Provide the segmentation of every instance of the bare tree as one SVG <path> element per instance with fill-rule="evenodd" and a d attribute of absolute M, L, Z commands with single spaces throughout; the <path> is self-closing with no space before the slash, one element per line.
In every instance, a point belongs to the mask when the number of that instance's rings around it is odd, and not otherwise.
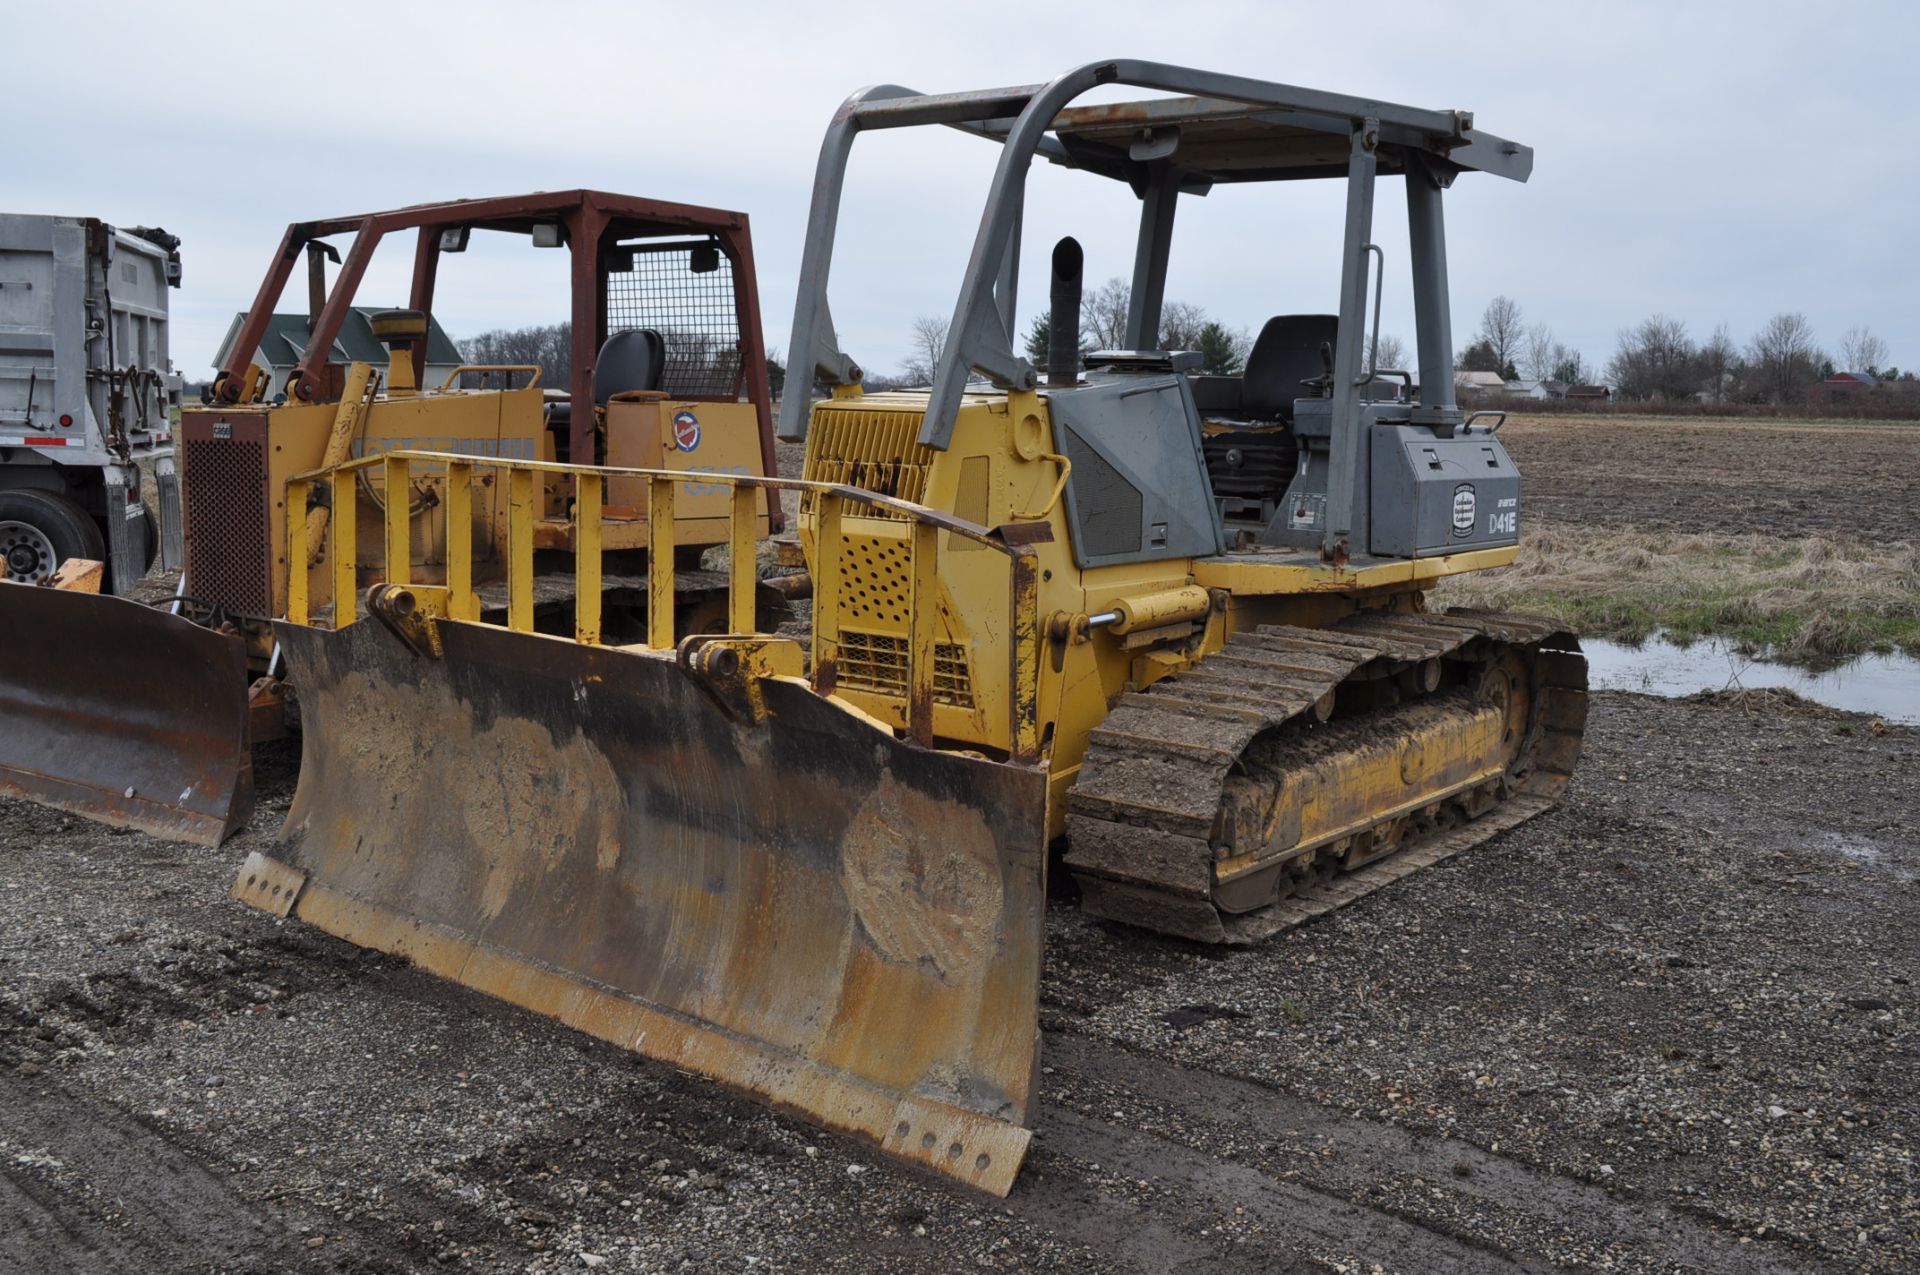
<path fill-rule="evenodd" d="M 1749 344 L 1749 355 L 1754 389 L 1758 396 L 1777 403 L 1792 403 L 1800 400 L 1817 377 L 1824 356 L 1817 346 L 1811 326 L 1802 314 L 1784 311 L 1770 319 Z"/>
<path fill-rule="evenodd" d="M 571 323 L 563 322 L 553 325 L 487 331 L 460 342 L 462 358 L 468 363 L 484 365 L 538 365 L 542 370 L 542 381 L 549 386 L 564 388 L 569 384 L 571 375 Z"/>
<path fill-rule="evenodd" d="M 1407 363 L 1408 353 L 1404 343 L 1396 334 L 1378 334 L 1377 351 L 1374 366 L 1381 369 L 1402 370 L 1410 370 Z"/>
<path fill-rule="evenodd" d="M 1115 276 L 1099 287 L 1085 292 L 1082 299 L 1082 331 L 1096 349 L 1123 349 L 1126 341 L 1126 327 L 1131 287 L 1125 279 Z"/>
<path fill-rule="evenodd" d="M 1727 402 L 1735 387 L 1741 370 L 1741 361 L 1726 324 L 1722 322 L 1699 348 L 1696 355 L 1697 370 L 1702 390 L 1713 405 L 1721 405 Z"/>
<path fill-rule="evenodd" d="M 1497 369 L 1504 378 L 1513 376 L 1523 352 L 1525 337 L 1522 313 L 1518 303 L 1501 294 L 1490 301 L 1483 314 L 1478 339 L 1489 345 L 1498 364 Z"/>
<path fill-rule="evenodd" d="M 1876 375 L 1888 363 L 1889 351 L 1885 342 L 1863 325 L 1849 328 L 1842 340 L 1840 349 L 1842 370 Z"/>
<path fill-rule="evenodd" d="M 933 316 L 919 316 L 914 319 L 911 326 L 911 354 L 902 369 L 902 376 L 907 384 L 930 385 L 943 353 L 948 333 L 949 319 Z"/>
<path fill-rule="evenodd" d="M 1202 307 L 1186 302 L 1170 301 L 1163 304 L 1158 337 L 1159 348 L 1169 350 L 1199 350 L 1200 334 L 1211 320 Z"/>
<path fill-rule="evenodd" d="M 1654 398 L 1677 400 L 1691 397 L 1698 389 L 1697 353 L 1683 321 L 1655 314 L 1634 328 L 1620 331 L 1617 351 L 1607 370 L 1622 397 L 1643 399 Z"/>
<path fill-rule="evenodd" d="M 1584 362 L 1584 357 L 1579 351 L 1565 345 L 1555 344 L 1556 359 L 1551 371 L 1550 377 L 1567 385 L 1586 384 L 1588 377 L 1588 370 Z"/>
<path fill-rule="evenodd" d="M 1131 289 L 1127 280 L 1116 276 L 1083 295 L 1081 308 L 1082 350 L 1123 349 L 1128 345 L 1127 331 Z M 1191 351 L 1201 349 L 1202 335 L 1213 321 L 1202 306 L 1170 299 L 1162 304 L 1158 336 L 1158 349 Z M 1229 333 L 1243 357 L 1248 342 L 1243 333 Z M 1044 325 L 1037 319 L 1029 335 L 1029 343 Z M 1220 335 L 1216 333 L 1210 338 L 1217 347 Z"/>
<path fill-rule="evenodd" d="M 1566 347 L 1555 344 L 1550 328 L 1544 323 L 1538 323 L 1531 326 L 1525 334 L 1524 355 L 1519 367 L 1529 379 L 1546 380 L 1551 378 L 1554 368 L 1566 351 Z"/>

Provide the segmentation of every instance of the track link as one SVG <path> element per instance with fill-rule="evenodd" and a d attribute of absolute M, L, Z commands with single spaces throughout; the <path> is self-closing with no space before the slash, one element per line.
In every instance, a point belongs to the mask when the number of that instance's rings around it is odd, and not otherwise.
<path fill-rule="evenodd" d="M 1097 915 L 1201 942 L 1248 943 L 1312 919 L 1491 837 L 1550 807 L 1571 774 L 1580 750 L 1586 714 L 1586 666 L 1576 638 L 1554 622 L 1529 616 L 1457 608 L 1444 614 L 1360 613 L 1324 628 L 1268 626 L 1237 634 L 1190 669 L 1125 696 L 1094 733 L 1069 799 L 1067 864 L 1081 886 L 1083 908 Z M 1308 770 L 1363 754 L 1397 760 L 1408 786 L 1380 794 L 1378 807 L 1324 835 L 1290 836 L 1319 781 Z M 1499 677 L 1521 697 L 1496 766 L 1456 775 L 1445 756 L 1428 766 L 1420 739 L 1507 704 Z"/>

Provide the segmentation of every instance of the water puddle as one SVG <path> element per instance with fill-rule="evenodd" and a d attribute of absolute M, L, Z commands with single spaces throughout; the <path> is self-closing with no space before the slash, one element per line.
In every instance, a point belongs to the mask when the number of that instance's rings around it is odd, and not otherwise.
<path fill-rule="evenodd" d="M 1809 700 L 1842 710 L 1874 714 L 1890 722 L 1920 726 L 1920 659 L 1904 655 L 1869 655 L 1831 669 L 1813 670 L 1762 661 L 1738 653 L 1722 640 L 1702 640 L 1685 648 L 1656 637 L 1636 647 L 1598 639 L 1582 639 L 1589 664 L 1591 686 L 1597 689 L 1618 689 L 1671 697 L 1724 689 L 1789 689 Z"/>

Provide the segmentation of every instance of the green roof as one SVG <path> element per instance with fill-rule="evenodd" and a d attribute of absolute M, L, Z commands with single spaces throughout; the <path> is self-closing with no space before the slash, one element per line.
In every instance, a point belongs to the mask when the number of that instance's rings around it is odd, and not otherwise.
<path fill-rule="evenodd" d="M 270 319 L 253 361 L 262 366 L 282 369 L 294 367 L 305 353 L 309 337 L 309 319 L 305 313 L 275 313 Z M 384 365 L 388 360 L 387 349 L 373 335 L 369 321 L 371 316 L 391 307 L 354 307 L 343 320 L 328 362 L 338 364 L 357 362 Z M 430 318 L 426 363 L 430 365 L 455 366 L 463 361 L 463 355 L 436 319 Z M 213 366 L 223 367 L 246 314 L 236 315 L 214 359 Z"/>

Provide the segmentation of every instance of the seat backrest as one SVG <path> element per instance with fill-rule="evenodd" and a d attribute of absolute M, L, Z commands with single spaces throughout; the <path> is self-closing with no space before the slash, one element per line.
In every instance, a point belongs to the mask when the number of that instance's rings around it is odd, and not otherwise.
<path fill-rule="evenodd" d="M 596 406 L 605 406 L 615 394 L 636 391 L 656 391 L 661 388 L 666 352 L 665 340 L 659 332 L 651 329 L 628 329 L 611 334 L 599 350 L 593 373 L 593 395 Z"/>
<path fill-rule="evenodd" d="M 1292 422 L 1294 400 L 1303 394 L 1302 381 L 1324 374 L 1322 347 L 1337 341 L 1338 316 L 1332 315 L 1282 315 L 1268 319 L 1249 353 L 1242 378 L 1241 411 L 1249 419 Z"/>

